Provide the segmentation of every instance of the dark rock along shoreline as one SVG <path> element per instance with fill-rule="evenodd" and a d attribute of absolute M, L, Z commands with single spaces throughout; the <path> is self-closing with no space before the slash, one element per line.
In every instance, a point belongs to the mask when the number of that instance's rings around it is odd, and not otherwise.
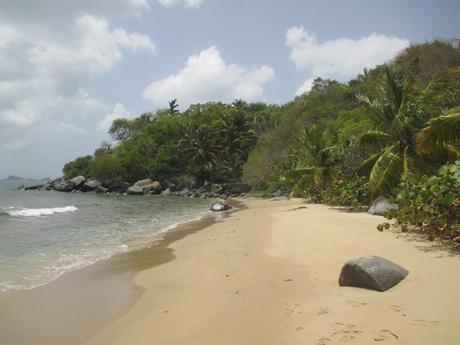
<path fill-rule="evenodd" d="M 233 183 L 213 184 L 206 182 L 202 187 L 181 185 L 177 186 L 173 183 L 167 181 L 161 182 L 150 179 L 146 179 L 140 180 L 131 185 L 125 181 L 113 186 L 105 184 L 95 179 L 88 179 L 83 176 L 78 176 L 71 179 L 59 178 L 42 185 L 38 185 L 27 187 L 21 186 L 17 188 L 18 190 L 33 191 L 55 191 L 73 193 L 81 192 L 86 193 L 95 193 L 131 195 L 155 195 L 170 196 L 189 197 L 206 199 L 207 198 L 219 198 L 224 200 L 230 197 L 244 197 L 251 189 L 251 185 L 243 183 Z"/>

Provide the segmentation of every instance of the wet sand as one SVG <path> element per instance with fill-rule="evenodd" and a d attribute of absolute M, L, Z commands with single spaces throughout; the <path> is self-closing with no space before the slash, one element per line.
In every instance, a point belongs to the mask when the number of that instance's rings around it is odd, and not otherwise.
<path fill-rule="evenodd" d="M 148 248 L 120 254 L 87 267 L 65 274 L 49 284 L 29 290 L 15 291 L 0 294 L 0 345 L 77 345 L 82 344 L 104 327 L 130 309 L 145 290 L 133 282 L 134 276 L 139 272 L 174 260 L 175 256 L 174 251 L 169 247 L 172 243 L 207 227 L 216 222 L 216 217 L 206 215 L 203 219 L 182 224 L 168 233 L 160 240 L 155 242 Z"/>

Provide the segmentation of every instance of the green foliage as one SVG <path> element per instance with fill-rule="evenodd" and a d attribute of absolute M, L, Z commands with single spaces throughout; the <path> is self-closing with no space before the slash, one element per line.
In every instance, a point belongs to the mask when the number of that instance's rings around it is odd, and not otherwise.
<path fill-rule="evenodd" d="M 114 120 L 108 132 L 111 138 L 116 141 L 122 142 L 126 140 L 131 137 L 134 132 L 134 127 L 132 122 L 125 118 L 121 118 Z"/>
<path fill-rule="evenodd" d="M 115 185 L 121 182 L 121 164 L 117 156 L 113 154 L 109 153 L 101 153 L 94 157 L 94 158 L 90 163 L 90 175 L 101 181 L 103 183 L 107 185 Z"/>
<path fill-rule="evenodd" d="M 177 99 L 174 99 L 167 104 L 169 104 L 169 108 L 168 113 L 169 115 L 173 116 L 179 113 L 180 111 L 178 110 L 179 104 L 177 103 Z"/>
<path fill-rule="evenodd" d="M 350 176 L 344 176 L 340 175 L 322 194 L 322 200 L 328 204 L 343 206 L 347 206 L 356 207 L 362 205 L 367 205 L 369 202 L 369 191 L 367 179 L 361 176 L 354 175 Z"/>
<path fill-rule="evenodd" d="M 409 230 L 409 225 L 412 225 L 420 231 L 430 234 L 430 239 L 434 239 L 437 236 L 453 236 L 460 235 L 460 161 L 456 161 L 455 163 L 442 166 L 438 171 L 436 175 L 430 176 L 424 176 L 419 179 L 413 179 L 407 178 L 402 181 L 396 200 L 400 208 L 397 212 L 392 212 L 391 216 L 395 218 L 398 224 L 402 226 L 403 231 Z"/>
<path fill-rule="evenodd" d="M 451 152 L 458 156 L 459 155 L 460 147 L 458 144 L 460 141 L 460 106 L 451 110 L 448 114 L 434 118 L 429 121 L 428 125 L 417 134 L 417 142 L 416 149 L 419 154 L 424 155 L 442 154 L 444 152 Z"/>
<path fill-rule="evenodd" d="M 444 167 L 436 175 L 431 177 L 439 167 L 458 159 L 460 152 L 459 122 L 460 90 L 460 50 L 447 42 L 438 40 L 409 47 L 390 63 L 367 70 L 346 84 L 331 80 L 318 78 L 314 80 L 312 89 L 283 105 L 271 105 L 236 100 L 230 104 L 212 102 L 192 105 L 181 113 L 176 98 L 169 102 L 168 107 L 152 113 L 147 112 L 134 119 L 116 119 L 108 132 L 114 143 L 103 143 L 92 156 L 80 157 L 64 166 L 64 173 L 67 178 L 79 175 L 93 176 L 108 184 L 115 184 L 121 181 L 133 182 L 147 177 L 175 181 L 179 184 L 190 185 L 194 182 L 236 182 L 240 180 L 251 183 L 258 191 L 292 190 L 292 195 L 313 197 L 331 204 L 351 206 L 367 203 L 379 195 L 396 196 L 402 205 L 398 220 L 401 224 L 421 224 L 423 229 L 437 234 L 451 232 L 458 224 L 459 199 L 458 194 L 458 163 Z"/>
<path fill-rule="evenodd" d="M 85 176 L 90 176 L 90 164 L 93 158 L 92 156 L 88 155 L 89 156 L 79 157 L 72 161 L 65 164 L 63 169 L 64 177 L 67 178 L 71 178 L 82 175 Z"/>
<path fill-rule="evenodd" d="M 183 137 L 179 142 L 178 146 L 188 161 L 192 170 L 197 176 L 201 183 L 207 178 L 211 179 L 211 174 L 218 161 L 221 149 L 218 143 L 217 137 L 217 133 L 211 128 L 194 124 L 185 130 Z"/>
<path fill-rule="evenodd" d="M 344 144 L 348 141 L 357 139 L 364 133 L 371 130 L 373 126 L 364 107 L 360 106 L 352 110 L 346 111 L 340 111 L 337 119 L 333 123 L 334 129 L 337 133 L 337 141 L 342 144 Z"/>

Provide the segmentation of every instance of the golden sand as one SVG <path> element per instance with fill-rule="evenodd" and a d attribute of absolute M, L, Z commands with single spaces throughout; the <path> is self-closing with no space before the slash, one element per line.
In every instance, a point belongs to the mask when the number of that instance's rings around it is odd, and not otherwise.
<path fill-rule="evenodd" d="M 246 200 L 248 208 L 168 246 L 177 258 L 164 264 L 142 271 L 135 276 L 134 282 L 145 290 L 131 309 L 93 336 L 87 345 L 249 345 L 367 344 L 382 343 L 386 344 L 451 345 L 460 344 L 460 297 L 460 256 L 432 244 L 404 238 L 390 231 L 378 232 L 375 226 L 384 219 L 363 213 L 351 213 L 321 205 L 304 204 L 301 200 L 282 201 Z M 379 255 L 397 263 L 410 271 L 409 276 L 398 285 L 384 293 L 362 289 L 338 286 L 338 278 L 342 264 L 348 259 L 368 255 Z M 292 212 L 298 206 L 306 207 Z"/>

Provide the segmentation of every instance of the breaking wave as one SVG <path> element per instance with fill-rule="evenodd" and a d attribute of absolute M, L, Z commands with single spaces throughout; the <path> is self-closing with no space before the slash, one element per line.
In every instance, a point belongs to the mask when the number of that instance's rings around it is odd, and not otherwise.
<path fill-rule="evenodd" d="M 36 217 L 44 215 L 52 215 L 56 213 L 63 213 L 74 212 L 78 211 L 78 208 L 74 206 L 66 206 L 64 207 L 48 208 L 30 209 L 26 209 L 10 211 L 5 212 L 12 216 L 33 217 Z"/>

